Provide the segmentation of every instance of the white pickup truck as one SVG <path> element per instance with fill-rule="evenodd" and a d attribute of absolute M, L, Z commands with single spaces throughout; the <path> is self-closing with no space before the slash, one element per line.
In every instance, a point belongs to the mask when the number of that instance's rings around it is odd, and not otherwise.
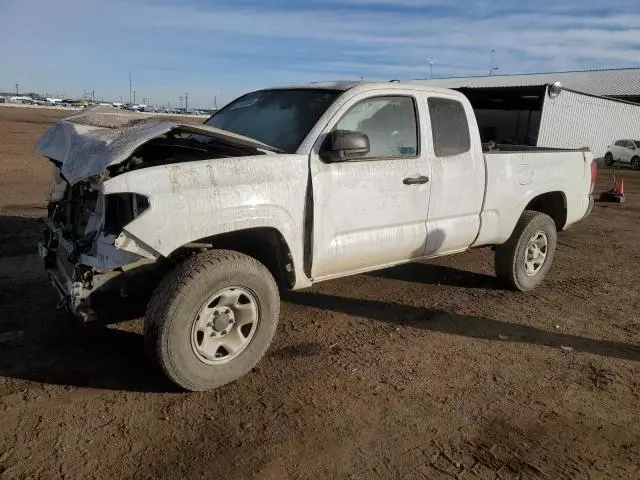
<path fill-rule="evenodd" d="M 47 270 L 61 297 L 60 305 L 85 318 L 92 313 L 92 295 L 152 264 L 163 274 L 148 304 L 145 321 L 145 339 L 152 356 L 171 380 L 188 390 L 206 390 L 231 382 L 248 372 L 264 355 L 274 335 L 279 315 L 279 288 L 300 289 L 322 281 L 481 247 L 495 247 L 496 275 L 511 287 L 523 291 L 534 289 L 550 270 L 556 247 L 557 233 L 585 217 L 591 209 L 595 166 L 589 150 L 559 150 L 493 145 L 483 148 L 471 104 L 458 92 L 409 83 L 322 83 L 257 91 L 233 101 L 201 125 L 190 125 L 101 107 L 83 112 L 53 125 L 37 142 L 37 151 L 55 164 L 46 235 L 39 247 Z"/>

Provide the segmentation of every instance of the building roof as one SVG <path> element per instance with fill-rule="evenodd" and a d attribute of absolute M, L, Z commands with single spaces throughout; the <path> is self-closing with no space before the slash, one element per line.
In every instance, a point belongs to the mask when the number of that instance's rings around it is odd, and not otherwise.
<path fill-rule="evenodd" d="M 640 96 L 640 68 L 625 68 L 621 69 L 592 70 L 525 74 L 474 77 L 459 77 L 415 80 L 411 83 L 427 84 L 432 86 L 450 88 L 486 88 L 505 87 L 538 86 L 554 83 L 558 81 L 566 88 L 589 94 L 601 96 Z"/>

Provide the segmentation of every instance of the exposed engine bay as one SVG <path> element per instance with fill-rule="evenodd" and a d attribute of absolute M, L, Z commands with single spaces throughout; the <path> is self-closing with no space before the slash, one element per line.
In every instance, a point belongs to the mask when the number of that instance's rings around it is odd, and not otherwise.
<path fill-rule="evenodd" d="M 151 140 L 140 147 L 125 161 L 108 169 L 110 177 L 133 170 L 150 166 L 161 165 L 217 158 L 224 158 L 263 154 L 260 150 L 250 147 L 237 146 L 200 135 L 184 134 L 171 132 L 160 137 Z"/>

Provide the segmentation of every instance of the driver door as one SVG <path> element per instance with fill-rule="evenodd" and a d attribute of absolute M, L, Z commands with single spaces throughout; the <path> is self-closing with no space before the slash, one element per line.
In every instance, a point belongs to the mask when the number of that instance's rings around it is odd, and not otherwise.
<path fill-rule="evenodd" d="M 371 93 L 358 95 L 348 101 L 332 119 L 316 144 L 310 159 L 313 193 L 313 230 L 312 277 L 316 280 L 340 276 L 403 262 L 423 256 L 426 244 L 426 222 L 429 204 L 430 187 L 429 178 L 431 174 L 429 161 L 421 132 L 427 131 L 421 104 L 413 91 L 399 91 L 390 95 L 371 97 Z M 323 136 L 335 129 L 357 131 L 368 135 L 371 151 L 365 156 L 349 161 L 327 163 L 318 155 Z"/>

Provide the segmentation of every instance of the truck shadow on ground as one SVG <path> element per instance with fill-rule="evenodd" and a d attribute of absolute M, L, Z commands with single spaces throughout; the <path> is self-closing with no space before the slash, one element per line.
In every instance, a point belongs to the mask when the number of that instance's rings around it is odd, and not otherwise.
<path fill-rule="evenodd" d="M 525 325 L 488 318 L 457 315 L 444 311 L 375 300 L 357 299 L 311 292 L 290 292 L 283 295 L 283 300 L 294 304 L 328 310 L 366 318 L 381 322 L 403 325 L 482 340 L 514 342 L 558 348 L 570 347 L 575 351 L 635 361 L 640 361 L 640 346 L 627 343 L 589 338 L 574 335 L 557 333 Z"/>
<path fill-rule="evenodd" d="M 40 218 L 25 217 L 14 215 L 0 215 L 0 260 L 4 257 L 31 254 L 37 252 L 37 244 L 43 237 L 42 232 L 45 225 L 44 221 Z"/>
<path fill-rule="evenodd" d="M 369 276 L 392 279 L 410 282 L 426 284 L 451 286 L 465 288 L 478 288 L 496 290 L 504 290 L 504 288 L 497 278 L 490 275 L 460 270 L 453 268 L 444 266 L 421 263 L 411 263 L 368 273 Z"/>
<path fill-rule="evenodd" d="M 145 353 L 142 334 L 134 332 L 110 329 L 103 326 L 81 327 L 74 326 L 69 319 L 47 318 L 48 325 L 32 326 L 26 330 L 0 331 L 0 376 L 26 380 L 42 383 L 89 388 L 149 392 L 167 392 L 179 390 L 165 379 L 151 364 Z"/>

